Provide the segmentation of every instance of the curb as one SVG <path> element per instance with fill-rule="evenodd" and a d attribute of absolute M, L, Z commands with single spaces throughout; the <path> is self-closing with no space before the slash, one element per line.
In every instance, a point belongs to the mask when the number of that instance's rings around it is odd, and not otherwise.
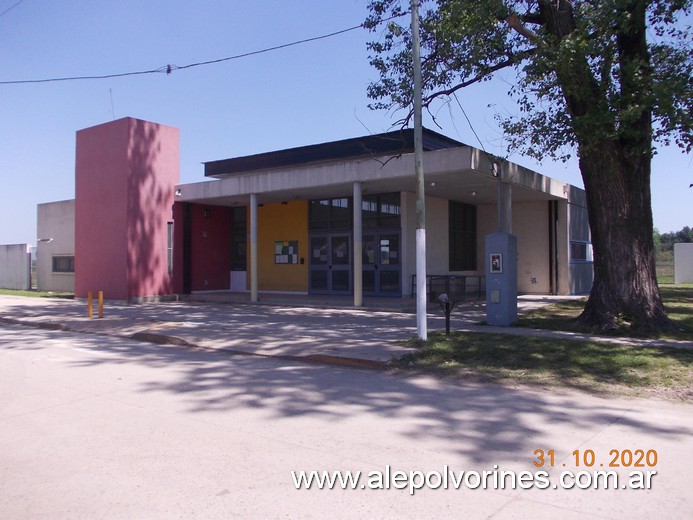
<path fill-rule="evenodd" d="M 33 322 L 29 322 L 25 320 L 4 317 L 0 317 L 0 323 L 3 323 L 17 325 L 30 327 L 47 330 L 52 330 L 69 331 L 70 329 L 65 325 L 60 323 L 39 321 Z"/>
<path fill-rule="evenodd" d="M 315 354 L 305 356 L 285 355 L 272 355 L 247 352 L 233 349 L 204 347 L 188 341 L 180 337 L 148 332 L 137 332 L 130 335 L 125 335 L 109 333 L 101 333 L 105 335 L 160 345 L 169 345 L 211 352 L 223 352 L 234 355 L 300 362 L 305 363 L 328 365 L 351 368 L 384 371 L 388 369 L 388 363 L 381 361 Z M 53 330 L 71 332 L 81 334 L 88 334 L 93 332 L 70 328 L 66 324 L 42 321 L 29 321 L 25 319 L 6 318 L 0 316 L 0 323 L 4 323 L 47 330 Z"/>
<path fill-rule="evenodd" d="M 199 348 L 199 346 L 188 341 L 178 337 L 146 332 L 138 332 L 128 336 L 124 336 L 114 335 L 120 337 L 126 337 L 138 341 L 146 342 L 163 345 L 167 344 L 171 345 L 195 348 Z"/>

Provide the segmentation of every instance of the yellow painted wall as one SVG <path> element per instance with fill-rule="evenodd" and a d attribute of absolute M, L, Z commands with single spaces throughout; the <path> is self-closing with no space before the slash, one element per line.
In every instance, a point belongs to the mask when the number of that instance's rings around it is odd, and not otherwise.
<path fill-rule="evenodd" d="M 294 201 L 287 204 L 266 204 L 258 208 L 258 280 L 259 290 L 270 291 L 293 291 L 308 292 L 309 287 L 308 280 L 309 245 L 308 240 L 308 201 Z M 274 249 L 276 241 L 298 241 L 298 250 L 299 264 L 275 264 Z M 300 258 L 304 258 L 304 264 L 300 263 Z"/>

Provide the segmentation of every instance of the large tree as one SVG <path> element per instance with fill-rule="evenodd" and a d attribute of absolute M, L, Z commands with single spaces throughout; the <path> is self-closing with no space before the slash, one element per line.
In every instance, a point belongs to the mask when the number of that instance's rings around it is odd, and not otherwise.
<path fill-rule="evenodd" d="M 657 144 L 676 144 L 689 153 L 693 144 L 693 57 L 690 28 L 680 21 L 691 12 L 691 0 L 439 0 L 421 1 L 421 29 L 424 107 L 449 97 L 469 84 L 487 80 L 500 69 L 515 68 L 518 80 L 509 93 L 519 104 L 519 114 L 500 121 L 513 151 L 519 151 L 541 160 L 547 156 L 564 159 L 576 152 L 587 196 L 594 255 L 594 284 L 580 321 L 606 329 L 627 324 L 644 331 L 672 327 L 664 310 L 656 280 L 651 203 L 651 160 Z M 367 24 L 378 36 L 370 44 L 371 62 L 381 77 L 368 88 L 373 108 L 403 108 L 408 122 L 412 100 L 409 11 L 409 0 L 370 0 Z"/>

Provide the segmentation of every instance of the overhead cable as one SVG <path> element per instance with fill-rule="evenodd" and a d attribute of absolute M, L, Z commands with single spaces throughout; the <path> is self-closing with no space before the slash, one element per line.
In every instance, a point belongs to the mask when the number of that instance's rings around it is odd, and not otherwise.
<path fill-rule="evenodd" d="M 181 66 L 169 64 L 154 69 L 99 75 L 88 75 L 65 77 L 60 77 L 36 79 L 0 81 L 0 85 L 43 83 L 68 81 L 106 79 L 130 76 L 143 75 L 162 73 L 170 74 L 175 71 L 214 64 L 238 59 L 270 52 L 315 41 L 329 38 L 359 29 L 364 28 L 364 23 L 327 34 L 322 35 L 262 49 L 217 59 L 193 63 Z M 393 17 L 382 21 L 386 21 L 397 17 Z"/>

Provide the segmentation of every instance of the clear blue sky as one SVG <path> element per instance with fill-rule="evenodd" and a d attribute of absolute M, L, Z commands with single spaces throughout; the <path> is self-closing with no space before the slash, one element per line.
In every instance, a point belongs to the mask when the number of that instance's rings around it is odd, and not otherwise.
<path fill-rule="evenodd" d="M 369 111 L 365 87 L 377 76 L 368 64 L 366 42 L 374 36 L 359 29 L 327 39 L 213 65 L 157 74 L 108 79 L 0 86 L 0 244 L 36 242 L 36 203 L 74 198 L 75 131 L 128 115 L 177 127 L 181 130 L 181 183 L 203 180 L 202 162 L 391 130 L 399 114 Z M 167 64 L 182 65 L 240 54 L 326 34 L 360 24 L 367 15 L 367 0 L 197 0 L 193 2 L 162 0 L 103 0 L 57 2 L 50 0 L 0 0 L 0 77 L 0 81 L 107 74 L 156 69 Z M 655 224 L 663 233 L 692 225 L 693 189 L 693 165 L 691 157 L 674 149 L 661 151 L 653 164 L 653 203 Z M 509 85 L 501 80 L 464 90 L 459 98 L 487 150 L 503 156 L 503 139 L 494 122 L 494 113 L 515 109 L 505 95 Z M 457 104 L 440 107 L 438 115 L 443 130 L 435 128 L 430 119 L 424 124 L 456 139 L 479 146 Z M 526 158 L 511 155 L 510 159 L 553 177 L 582 186 L 576 164 L 544 162 L 541 166 Z"/>

